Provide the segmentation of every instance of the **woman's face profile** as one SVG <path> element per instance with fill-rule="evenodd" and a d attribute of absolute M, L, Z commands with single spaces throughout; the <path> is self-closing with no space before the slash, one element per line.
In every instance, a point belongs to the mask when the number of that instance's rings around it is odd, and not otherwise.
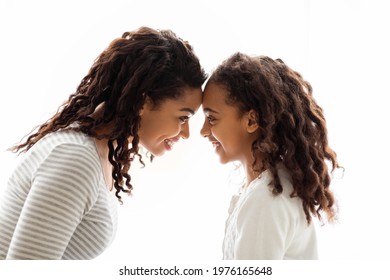
<path fill-rule="evenodd" d="M 189 88 L 184 89 L 180 97 L 176 99 L 168 99 L 164 101 L 156 108 L 150 99 L 147 99 L 143 108 L 141 111 L 141 124 L 138 134 L 140 138 L 140 144 L 155 156 L 161 156 L 167 151 L 171 150 L 176 142 L 180 140 L 180 138 L 186 139 L 190 136 L 189 125 L 189 119 L 197 111 L 201 104 L 202 98 L 202 92 L 201 88 Z"/>

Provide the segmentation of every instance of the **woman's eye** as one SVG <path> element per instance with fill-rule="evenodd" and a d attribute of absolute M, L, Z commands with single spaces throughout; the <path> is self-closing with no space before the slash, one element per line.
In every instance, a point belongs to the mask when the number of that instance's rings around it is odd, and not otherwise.
<path fill-rule="evenodd" d="M 189 119 L 189 117 L 187 116 L 183 116 L 179 118 L 181 124 L 185 124 Z"/>

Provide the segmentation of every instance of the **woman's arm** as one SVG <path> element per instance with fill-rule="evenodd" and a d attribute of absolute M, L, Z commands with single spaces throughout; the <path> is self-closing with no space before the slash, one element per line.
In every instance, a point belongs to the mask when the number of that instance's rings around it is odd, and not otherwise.
<path fill-rule="evenodd" d="M 84 216 L 91 208 L 97 197 L 97 181 L 99 169 L 94 157 L 93 152 L 84 146 L 71 144 L 65 144 L 56 147 L 49 155 L 37 170 L 33 178 L 30 191 L 24 205 L 8 250 L 7 259 L 61 259 L 74 232 Z"/>

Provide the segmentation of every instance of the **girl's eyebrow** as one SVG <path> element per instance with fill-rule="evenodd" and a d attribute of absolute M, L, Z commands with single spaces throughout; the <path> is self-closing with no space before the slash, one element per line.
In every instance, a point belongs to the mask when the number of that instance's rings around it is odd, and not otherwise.
<path fill-rule="evenodd" d="M 208 107 L 204 108 L 203 109 L 204 113 L 213 113 L 218 114 L 218 112 L 210 108 L 206 108 Z"/>

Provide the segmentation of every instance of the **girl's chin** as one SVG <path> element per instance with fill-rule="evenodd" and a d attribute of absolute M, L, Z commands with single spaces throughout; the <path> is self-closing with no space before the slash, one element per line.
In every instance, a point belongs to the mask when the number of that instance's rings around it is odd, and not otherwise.
<path fill-rule="evenodd" d="M 231 162 L 231 161 L 221 158 L 220 159 L 220 163 L 222 164 L 226 164 L 230 162 Z"/>
<path fill-rule="evenodd" d="M 225 156 L 224 155 L 217 152 L 217 154 L 219 158 L 220 163 L 222 164 L 226 164 L 232 161 L 230 160 Z"/>

